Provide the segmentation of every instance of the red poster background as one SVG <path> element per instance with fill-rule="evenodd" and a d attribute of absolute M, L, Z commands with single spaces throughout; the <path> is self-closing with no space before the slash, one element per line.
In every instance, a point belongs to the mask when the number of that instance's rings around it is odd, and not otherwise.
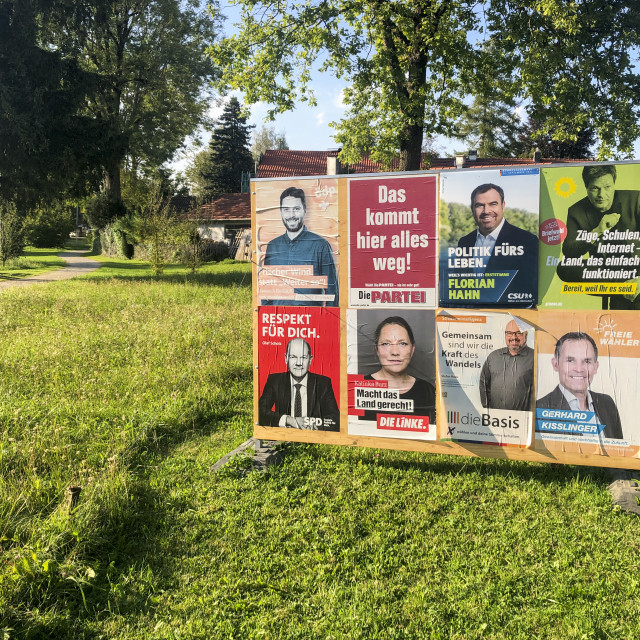
<path fill-rule="evenodd" d="M 269 373 L 287 372 L 285 357 L 287 343 L 294 338 L 302 338 L 310 344 L 313 357 L 309 368 L 310 372 L 323 375 L 331 378 L 334 394 L 339 407 L 340 401 L 340 322 L 339 309 L 327 307 L 300 307 L 264 306 L 259 308 L 258 317 L 258 337 L 259 395 L 261 395 Z"/>
<path fill-rule="evenodd" d="M 436 228 L 436 176 L 383 177 L 372 179 L 350 179 L 349 184 L 350 240 L 350 288 L 357 289 L 384 287 L 395 287 L 404 289 L 421 288 L 432 288 L 436 286 L 437 245 Z M 367 224 L 367 207 L 371 212 L 408 211 L 418 210 L 417 223 L 413 220 L 410 224 Z M 408 232 L 412 236 L 427 234 L 428 246 L 391 248 L 392 236 L 402 235 L 405 240 Z M 394 269 L 375 270 L 374 258 L 407 259 L 407 254 L 411 255 L 406 270 L 401 274 Z M 368 231 L 371 236 L 387 236 L 383 247 L 358 248 L 358 233 L 365 237 Z M 405 202 L 389 202 L 400 190 L 404 190 Z M 380 202 L 384 197 L 386 187 L 386 202 Z"/>

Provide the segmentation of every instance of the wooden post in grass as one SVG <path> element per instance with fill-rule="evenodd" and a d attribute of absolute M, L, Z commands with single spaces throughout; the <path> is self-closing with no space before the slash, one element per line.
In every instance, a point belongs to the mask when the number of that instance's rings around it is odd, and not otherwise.
<path fill-rule="evenodd" d="M 67 486 L 68 502 L 68 509 L 69 513 L 73 512 L 77 508 L 79 501 L 80 495 L 82 488 L 79 486 Z"/>

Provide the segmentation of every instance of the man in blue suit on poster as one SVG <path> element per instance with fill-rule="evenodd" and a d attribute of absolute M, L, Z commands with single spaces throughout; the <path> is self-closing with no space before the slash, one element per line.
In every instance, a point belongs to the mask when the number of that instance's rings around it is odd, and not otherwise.
<path fill-rule="evenodd" d="M 505 204 L 504 191 L 500 186 L 492 183 L 484 183 L 475 188 L 471 195 L 471 207 L 477 229 L 459 239 L 458 247 L 468 250 L 468 255 L 482 259 L 482 266 L 474 270 L 478 277 L 488 276 L 493 273 L 511 272 L 511 278 L 503 284 L 505 288 L 494 301 L 483 297 L 479 302 L 498 302 L 512 306 L 533 306 L 537 299 L 538 249 L 538 238 L 531 233 L 509 223 L 504 216 Z"/>

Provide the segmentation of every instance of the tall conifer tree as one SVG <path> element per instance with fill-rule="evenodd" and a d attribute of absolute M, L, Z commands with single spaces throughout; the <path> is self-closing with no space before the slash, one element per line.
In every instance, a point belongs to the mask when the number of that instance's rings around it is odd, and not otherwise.
<path fill-rule="evenodd" d="M 242 107 L 237 98 L 232 97 L 225 106 L 222 114 L 213 132 L 209 148 L 209 157 L 202 171 L 202 176 L 206 182 L 204 193 L 205 200 L 210 201 L 225 193 L 236 193 L 241 191 L 242 172 L 250 172 L 253 168 L 253 161 L 249 144 L 253 125 L 247 125 L 247 116 L 243 114 Z"/>

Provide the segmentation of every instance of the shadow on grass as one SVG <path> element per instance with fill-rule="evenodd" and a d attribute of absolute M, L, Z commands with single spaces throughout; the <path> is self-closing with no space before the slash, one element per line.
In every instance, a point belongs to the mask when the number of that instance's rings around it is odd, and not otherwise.
<path fill-rule="evenodd" d="M 101 262 L 102 268 L 90 275 L 92 279 L 107 279 L 116 281 L 179 284 L 193 284 L 205 286 L 218 286 L 225 287 L 240 286 L 249 288 L 251 284 L 251 273 L 248 267 L 243 268 L 236 265 L 223 265 L 194 273 L 185 272 L 184 267 L 174 266 L 168 267 L 162 275 L 154 275 L 147 263 L 134 263 L 124 264 L 120 262 Z"/>
<path fill-rule="evenodd" d="M 368 448 L 351 448 L 350 454 L 358 458 L 358 464 L 408 471 L 412 470 L 428 474 L 447 476 L 468 476 L 480 474 L 487 477 L 517 478 L 525 482 L 536 482 L 543 484 L 570 482 L 580 478 L 587 478 L 604 487 L 611 482 L 606 468 L 552 463 L 545 463 L 476 457 L 470 457 L 433 453 L 416 453 Z M 287 454 L 284 460 L 305 456 L 310 457 L 319 462 L 326 459 L 330 450 L 325 444 L 284 443 Z"/>
<path fill-rule="evenodd" d="M 244 412 L 228 408 L 223 410 L 203 410 L 195 414 L 191 411 L 178 423 L 152 425 L 134 445 L 127 455 L 119 457 L 127 476 L 126 489 L 117 483 L 111 488 L 109 477 L 105 475 L 99 499 L 90 505 L 91 535 L 79 548 L 75 539 L 60 552 L 62 556 L 79 554 L 81 566 L 90 567 L 95 573 L 95 579 L 83 583 L 80 588 L 64 580 L 36 586 L 30 583 L 24 593 L 18 594 L 20 601 L 12 616 L 3 622 L 11 627 L 19 638 L 32 639 L 81 637 L 89 639 L 106 637 L 95 630 L 95 622 L 117 615 L 142 617 L 157 607 L 156 591 L 174 583 L 181 570 L 181 561 L 166 552 L 167 528 L 171 528 L 172 514 L 182 506 L 167 501 L 166 488 L 155 487 L 151 477 L 155 472 L 154 466 L 170 455 L 172 450 L 190 439 L 210 435 L 225 428 Z M 54 615 L 41 616 L 36 619 L 24 613 L 23 608 L 55 611 Z"/>

